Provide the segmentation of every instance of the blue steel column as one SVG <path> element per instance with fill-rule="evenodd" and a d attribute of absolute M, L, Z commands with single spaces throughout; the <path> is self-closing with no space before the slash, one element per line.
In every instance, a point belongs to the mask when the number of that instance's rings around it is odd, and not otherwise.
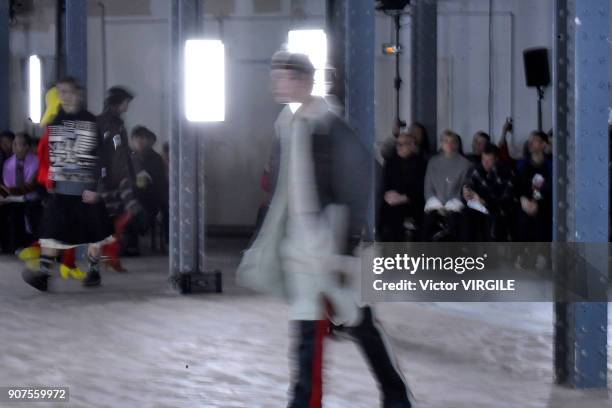
<path fill-rule="evenodd" d="M 9 1 L 2 1 L 0 4 L 0 131 L 10 127 L 10 91 L 9 84 L 10 62 L 9 37 Z"/>
<path fill-rule="evenodd" d="M 171 30 L 172 52 L 172 97 L 170 158 L 171 162 L 170 175 L 170 276 L 175 277 L 181 273 L 189 273 L 198 271 L 198 211 L 197 154 L 198 148 L 196 129 L 185 119 L 184 86 L 184 45 L 186 40 L 195 36 L 198 31 L 198 0 L 172 0 L 172 26 Z"/>
<path fill-rule="evenodd" d="M 196 197 L 197 225 L 197 264 L 199 272 L 204 272 L 205 268 L 205 258 L 206 216 L 205 212 L 206 207 L 205 184 L 205 136 L 208 128 L 204 126 L 199 126 L 195 134 L 196 166 L 196 173 L 197 193 Z M 195 0 L 196 25 L 196 31 L 199 36 L 204 37 L 204 11 L 205 1 Z"/>
<path fill-rule="evenodd" d="M 421 122 L 428 131 L 431 148 L 435 150 L 437 145 L 437 0 L 413 0 L 412 5 L 412 40 L 411 49 L 412 55 L 411 90 L 411 120 Z"/>
<path fill-rule="evenodd" d="M 345 104 L 345 86 L 346 72 L 345 55 L 346 33 L 346 0 L 327 0 L 326 5 L 326 32 L 328 40 L 328 60 L 333 69 L 331 76 L 331 86 L 329 93 L 337 97 L 340 103 Z"/>
<path fill-rule="evenodd" d="M 75 77 L 81 85 L 85 88 L 87 87 L 87 1 L 79 0 L 66 0 L 65 29 L 66 74 Z"/>
<path fill-rule="evenodd" d="M 373 151 L 376 138 L 375 129 L 375 3 L 368 1 L 345 1 L 346 17 L 345 48 L 346 61 L 345 98 L 347 120 L 364 144 Z M 371 165 L 371 206 L 368 216 L 368 229 L 365 236 L 366 240 L 373 240 L 374 220 L 374 213 L 375 209 L 374 200 L 375 182 L 373 164 L 364 163 L 363 166 Z"/>
<path fill-rule="evenodd" d="M 572 150 L 569 145 L 573 142 L 570 136 L 570 121 L 573 103 L 573 93 L 569 91 L 573 84 L 573 78 L 569 77 L 573 69 L 570 65 L 573 59 L 568 58 L 569 49 L 573 49 L 573 38 L 569 36 L 569 26 L 572 14 L 568 7 L 568 0 L 556 0 L 553 10 L 553 107 L 553 133 L 555 137 L 553 145 L 553 204 L 553 238 L 555 242 L 566 242 L 571 239 L 569 235 L 569 219 L 570 209 L 568 204 L 572 187 L 569 178 L 573 171 L 570 167 L 574 165 L 570 154 Z M 560 384 L 566 383 L 569 377 L 568 352 L 566 345 L 568 338 L 567 327 L 567 320 L 568 304 L 564 302 L 555 302 L 554 307 L 555 324 L 554 331 L 554 373 L 555 381 Z M 565 251 L 554 251 L 553 267 L 559 280 L 558 285 L 562 283 L 566 275 L 562 268 L 568 262 L 563 258 Z"/>
<path fill-rule="evenodd" d="M 181 83 L 180 76 L 180 52 L 179 1 L 173 0 L 171 3 L 171 55 L 170 59 L 171 65 L 170 119 L 169 150 L 169 187 L 170 191 L 169 198 L 169 247 L 170 277 L 175 278 L 178 274 L 180 270 L 180 233 L 179 200 L 180 183 L 179 182 L 179 170 L 180 152 L 179 145 L 180 112 L 180 87 Z"/>
<path fill-rule="evenodd" d="M 587 286 L 593 288 L 604 288 L 607 283 L 608 193 L 608 137 L 607 130 L 608 66 L 609 0 L 556 0 L 555 7 L 554 73 L 555 85 L 555 157 L 555 236 L 556 240 L 586 243 L 583 253 L 586 259 L 598 271 L 581 277 Z M 556 382 L 579 388 L 607 388 L 607 302 L 591 303 L 555 303 L 555 362 Z"/>

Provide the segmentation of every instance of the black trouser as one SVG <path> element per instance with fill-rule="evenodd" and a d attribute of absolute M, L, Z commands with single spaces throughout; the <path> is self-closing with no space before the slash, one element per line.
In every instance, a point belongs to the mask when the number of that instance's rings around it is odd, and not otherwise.
<path fill-rule="evenodd" d="M 531 243 L 523 247 L 519 253 L 523 258 L 522 265 L 529 268 L 535 266 L 537 261 L 537 256 L 543 256 L 548 260 L 550 257 L 550 243 L 552 240 L 552 215 L 545 211 L 539 212 L 534 216 L 530 216 L 521 209 L 518 212 L 516 223 L 517 233 L 517 237 L 520 242 Z"/>
<path fill-rule="evenodd" d="M 469 208 L 467 211 L 468 221 L 469 219 L 468 226 L 470 241 L 477 242 L 506 242 L 510 240 L 509 217 L 499 214 L 484 214 Z"/>
<path fill-rule="evenodd" d="M 439 241 L 466 242 L 470 240 L 468 222 L 464 212 L 449 212 L 443 215 L 436 211 L 432 211 L 425 214 L 423 224 L 423 241 Z"/>
<path fill-rule="evenodd" d="M 30 202 L 25 202 L 25 214 L 26 220 L 30 230 L 29 232 L 29 236 L 28 238 L 32 241 L 25 244 L 29 245 L 34 241 L 39 239 L 40 230 L 40 226 L 42 218 L 43 212 L 43 207 L 41 201 L 34 201 Z"/>
<path fill-rule="evenodd" d="M 421 233 L 422 211 L 420 214 L 414 206 L 404 205 L 393 207 L 385 204 L 381 207 L 378 225 L 379 235 L 379 239 L 383 242 L 391 242 L 418 241 Z M 412 231 L 407 231 L 404 222 L 408 219 L 411 221 L 416 230 Z"/>
<path fill-rule="evenodd" d="M 517 232 L 518 240 L 522 242 L 550 242 L 552 239 L 552 215 L 545 211 L 537 213 L 535 216 L 530 216 L 522 210 L 518 211 L 517 222 L 518 231 Z"/>
<path fill-rule="evenodd" d="M 150 206 L 145 206 L 143 205 L 141 209 L 128 223 L 125 228 L 122 243 L 122 250 L 126 251 L 129 253 L 137 253 L 139 249 L 139 236 L 143 235 L 153 227 L 156 222 L 157 216 L 159 211 L 158 207 Z M 165 228 L 164 234 L 167 229 Z"/>
<path fill-rule="evenodd" d="M 121 247 L 122 251 L 126 252 L 126 251 L 132 254 L 138 252 L 139 246 L 139 237 L 141 229 L 139 221 L 132 218 L 127 224 L 124 230 L 123 235 L 121 242 Z"/>
<path fill-rule="evenodd" d="M 0 224 L 2 226 L 1 239 L 1 244 L 3 252 L 12 254 L 15 250 L 26 247 L 38 238 L 38 232 L 42 210 L 41 202 L 26 202 L 24 203 L 8 203 L 0 206 L 1 215 Z"/>
<path fill-rule="evenodd" d="M 383 408 L 410 408 L 407 386 L 399 370 L 394 364 L 393 357 L 385 342 L 384 335 L 378 327 L 369 307 L 364 307 L 362 311 L 363 319 L 358 326 L 347 328 L 346 332 L 353 338 L 360 348 L 377 381 L 382 394 L 383 402 Z M 293 356 L 298 366 L 297 371 L 292 380 L 292 395 L 288 408 L 317 408 L 321 406 L 321 383 L 323 340 L 327 327 L 327 321 L 296 321 L 294 324 L 296 336 Z"/>
<path fill-rule="evenodd" d="M 3 204 L 0 207 L 0 250 L 4 253 L 10 253 L 10 234 L 8 229 L 7 210 L 7 205 Z"/>
<path fill-rule="evenodd" d="M 292 322 L 294 326 L 295 338 L 294 350 L 291 357 L 296 361 L 297 369 L 292 380 L 291 388 L 292 392 L 291 400 L 288 406 L 290 408 L 320 408 L 322 397 L 322 366 L 323 340 L 326 334 L 328 325 L 327 321 L 320 320 L 318 321 L 296 321 Z"/>

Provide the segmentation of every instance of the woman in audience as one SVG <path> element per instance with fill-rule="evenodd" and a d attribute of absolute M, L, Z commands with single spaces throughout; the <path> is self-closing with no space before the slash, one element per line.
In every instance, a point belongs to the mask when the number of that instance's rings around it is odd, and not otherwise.
<path fill-rule="evenodd" d="M 424 125 L 419 122 L 413 122 L 409 127 L 407 132 L 415 137 L 419 148 L 419 154 L 421 154 L 426 161 L 431 157 L 431 150 L 429 138 L 428 133 Z"/>
<path fill-rule="evenodd" d="M 427 131 L 423 124 L 414 121 L 405 132 L 412 135 L 416 138 L 416 141 L 419 148 L 419 154 L 422 155 L 425 160 L 428 160 L 431 156 L 429 139 Z M 402 132 L 402 125 L 396 121 L 393 126 L 392 133 L 393 137 L 386 139 L 383 143 L 381 149 L 381 155 L 384 161 L 388 159 L 396 154 L 396 141 L 398 137 Z"/>
<path fill-rule="evenodd" d="M 463 211 L 465 206 L 462 200 L 462 189 L 471 163 L 461 153 L 461 143 L 460 136 L 447 129 L 442 135 L 442 150 L 430 160 L 427 169 L 425 179 L 425 213 L 423 231 L 425 240 L 451 240 L 468 241 L 468 236 Z"/>

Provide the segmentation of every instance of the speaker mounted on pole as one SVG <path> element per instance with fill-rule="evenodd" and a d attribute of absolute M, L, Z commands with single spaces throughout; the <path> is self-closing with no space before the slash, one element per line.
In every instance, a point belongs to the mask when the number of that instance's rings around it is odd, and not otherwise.
<path fill-rule="evenodd" d="M 538 94 L 538 130 L 542 131 L 542 102 L 544 95 L 544 88 L 550 85 L 551 80 L 548 53 L 548 49 L 543 47 L 537 47 L 523 50 L 524 67 L 526 83 L 527 87 L 536 87 Z"/>

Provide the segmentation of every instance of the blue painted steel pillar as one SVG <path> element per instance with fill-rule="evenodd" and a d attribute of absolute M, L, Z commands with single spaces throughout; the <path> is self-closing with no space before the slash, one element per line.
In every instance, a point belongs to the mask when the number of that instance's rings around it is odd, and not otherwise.
<path fill-rule="evenodd" d="M 579 277 L 586 287 L 605 290 L 607 285 L 608 197 L 608 139 L 607 124 L 609 51 L 607 42 L 609 31 L 609 0 L 555 0 L 554 21 L 553 80 L 555 150 L 554 183 L 554 236 L 556 241 L 585 243 L 581 251 L 587 262 L 594 266 L 594 272 Z M 555 307 L 555 382 L 579 388 L 607 388 L 607 302 L 573 303 L 556 302 Z M 565 264 L 555 264 L 556 272 L 562 274 Z"/>
<path fill-rule="evenodd" d="M 428 131 L 431 149 L 436 149 L 437 143 L 437 0 L 413 0 L 412 5 L 412 30 L 411 43 L 412 60 L 411 85 L 411 120 L 421 122 Z"/>
<path fill-rule="evenodd" d="M 346 108 L 347 118 L 350 124 L 355 130 L 359 138 L 372 149 L 375 141 L 375 10 L 373 2 L 365 1 L 346 1 L 346 33 L 345 42 Z"/>
<path fill-rule="evenodd" d="M 170 277 L 175 278 L 180 274 L 198 272 L 198 248 L 203 245 L 203 237 L 199 237 L 199 223 L 204 223 L 199 218 L 198 206 L 199 188 L 198 177 L 198 149 L 197 130 L 194 125 L 188 122 L 185 115 L 184 68 L 184 46 L 187 39 L 194 38 L 199 32 L 199 0 L 173 0 L 172 5 L 171 40 L 172 97 L 171 110 L 170 174 Z"/>
<path fill-rule="evenodd" d="M 0 4 L 0 131 L 9 128 L 10 124 L 10 91 L 9 84 L 10 62 L 9 37 L 9 14 L 10 1 L 2 1 Z"/>
<path fill-rule="evenodd" d="M 65 66 L 66 74 L 75 77 L 86 90 L 87 83 L 87 1 L 79 0 L 66 0 L 65 25 L 65 48 L 66 62 Z"/>
<path fill-rule="evenodd" d="M 346 0 L 327 0 L 326 7 L 326 33 L 328 40 L 328 60 L 333 69 L 330 80 L 331 86 L 329 93 L 337 97 L 339 102 L 343 105 L 345 104 L 345 93 L 346 63 L 345 59 L 346 29 Z"/>
<path fill-rule="evenodd" d="M 349 123 L 363 143 L 373 152 L 376 138 L 375 115 L 375 3 L 368 1 L 346 1 L 344 7 L 346 15 L 345 48 L 345 94 L 346 116 Z M 371 180 L 370 180 L 372 196 L 370 200 L 371 206 L 368 216 L 368 227 L 364 239 L 373 240 L 375 212 L 374 196 L 375 188 L 375 183 L 373 163 L 363 163 L 364 166 L 370 165 Z"/>

